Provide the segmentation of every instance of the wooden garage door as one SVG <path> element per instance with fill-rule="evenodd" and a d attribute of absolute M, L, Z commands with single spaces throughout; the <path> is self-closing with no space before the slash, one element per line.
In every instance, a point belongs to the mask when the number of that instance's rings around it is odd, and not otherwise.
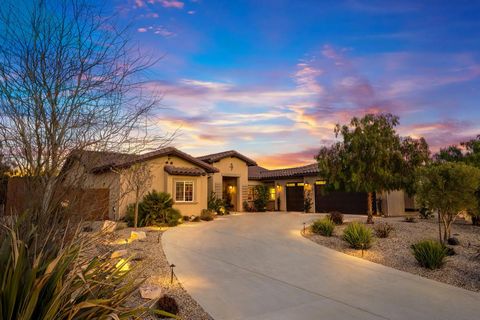
<path fill-rule="evenodd" d="M 327 213 L 333 211 L 337 211 L 348 214 L 366 214 L 368 210 L 368 193 L 363 193 L 345 192 L 335 191 L 329 192 L 322 195 L 322 191 L 323 185 L 315 185 L 315 211 L 319 213 Z"/>
<path fill-rule="evenodd" d="M 297 184 L 286 185 L 286 201 L 287 211 L 298 211 L 303 212 L 304 210 L 304 186 L 302 185 L 298 186 Z"/>

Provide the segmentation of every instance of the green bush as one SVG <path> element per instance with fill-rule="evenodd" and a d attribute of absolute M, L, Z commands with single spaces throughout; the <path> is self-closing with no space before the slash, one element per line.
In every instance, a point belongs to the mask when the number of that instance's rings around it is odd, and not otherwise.
<path fill-rule="evenodd" d="M 372 244 L 372 233 L 371 229 L 366 227 L 364 224 L 357 222 L 352 222 L 346 227 L 344 231 L 343 238 L 352 248 L 356 249 L 360 249 L 364 250 L 370 248 Z"/>
<path fill-rule="evenodd" d="M 214 192 L 211 192 L 208 199 L 208 203 L 207 205 L 208 209 L 214 212 L 219 215 L 224 215 L 229 213 L 230 206 L 227 205 L 225 200 L 218 198 Z"/>
<path fill-rule="evenodd" d="M 166 224 L 169 226 L 175 226 L 182 222 L 183 220 L 182 216 L 179 210 L 174 208 L 166 208 L 168 209 L 164 209 L 165 213 Z"/>
<path fill-rule="evenodd" d="M 159 225 L 166 224 L 170 226 L 174 226 L 178 224 L 181 217 L 180 211 L 172 208 L 173 204 L 173 199 L 169 193 L 162 192 L 158 192 L 155 190 L 150 191 L 152 192 L 147 193 L 139 204 L 138 213 L 138 227 L 143 227 L 151 225 Z M 134 204 L 130 204 L 127 208 L 125 219 L 129 227 L 134 227 Z"/>
<path fill-rule="evenodd" d="M 267 204 L 269 200 L 269 192 L 267 187 L 263 185 L 257 185 L 256 187 L 255 185 L 255 190 L 254 207 L 256 211 L 261 212 L 265 212 L 266 210 Z"/>
<path fill-rule="evenodd" d="M 331 221 L 337 225 L 341 225 L 343 224 L 344 216 L 343 214 L 337 211 L 334 211 L 328 214 L 330 215 L 328 216 Z"/>
<path fill-rule="evenodd" d="M 325 218 L 317 220 L 313 223 L 311 228 L 314 233 L 329 237 L 332 236 L 335 226 L 335 224 L 327 217 L 325 217 Z"/>
<path fill-rule="evenodd" d="M 394 228 L 391 224 L 387 223 L 380 223 L 376 225 L 375 225 L 374 229 L 375 231 L 375 235 L 379 238 L 387 238 L 389 235 L 394 229 Z"/>
<path fill-rule="evenodd" d="M 200 217 L 201 220 L 206 221 L 210 221 L 214 219 L 214 214 L 211 210 L 207 209 L 203 209 L 201 212 Z"/>
<path fill-rule="evenodd" d="M 438 241 L 430 240 L 425 240 L 417 243 L 411 246 L 412 252 L 419 265 L 425 268 L 432 269 L 436 269 L 442 266 L 445 258 L 447 254 L 447 248 Z"/>

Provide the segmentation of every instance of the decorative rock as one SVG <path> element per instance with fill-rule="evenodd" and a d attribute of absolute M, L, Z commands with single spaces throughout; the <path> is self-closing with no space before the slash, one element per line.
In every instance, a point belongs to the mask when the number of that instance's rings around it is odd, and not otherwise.
<path fill-rule="evenodd" d="M 118 250 L 114 251 L 111 255 L 111 259 L 114 259 L 126 256 L 127 254 L 128 256 L 128 251 L 125 249 L 121 249 L 123 250 Z"/>
<path fill-rule="evenodd" d="M 132 240 L 139 240 L 146 239 L 146 233 L 143 231 L 131 231 L 130 238 Z"/>
<path fill-rule="evenodd" d="M 144 284 L 146 285 L 143 285 L 139 288 L 140 294 L 143 299 L 149 299 L 151 300 L 160 298 L 162 295 L 162 290 L 160 286 L 156 285 L 150 285 Z"/>
<path fill-rule="evenodd" d="M 136 254 L 135 254 L 133 258 L 130 260 L 135 261 L 141 261 L 146 259 L 146 255 L 138 253 Z"/>
<path fill-rule="evenodd" d="M 111 233 L 115 231 L 117 226 L 117 223 L 114 221 L 109 220 L 105 220 L 103 223 L 101 230 L 102 232 Z"/>

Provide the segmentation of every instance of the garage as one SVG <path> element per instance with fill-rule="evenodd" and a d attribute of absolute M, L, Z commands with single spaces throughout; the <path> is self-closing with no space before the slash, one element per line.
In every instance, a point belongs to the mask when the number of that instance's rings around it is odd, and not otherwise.
<path fill-rule="evenodd" d="M 335 211 L 337 211 L 348 214 L 366 214 L 368 210 L 368 193 L 332 191 L 328 193 L 324 191 L 325 185 L 319 184 L 315 184 L 315 212 L 320 213 L 325 213 Z"/>
<path fill-rule="evenodd" d="M 303 212 L 304 210 L 304 185 L 301 181 L 297 183 L 287 183 L 286 186 L 286 203 L 287 211 L 292 211 Z"/>

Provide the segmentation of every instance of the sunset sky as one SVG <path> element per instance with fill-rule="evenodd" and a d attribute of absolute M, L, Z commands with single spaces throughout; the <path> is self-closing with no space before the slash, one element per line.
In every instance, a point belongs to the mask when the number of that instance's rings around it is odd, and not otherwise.
<path fill-rule="evenodd" d="M 337 1 L 228 0 L 113 0 L 107 9 L 118 12 L 122 20 L 132 25 L 134 38 L 143 53 L 163 57 L 148 73 L 147 90 L 164 93 L 158 126 L 164 131 L 179 129 L 179 134 L 172 144 L 184 151 L 197 155 L 234 149 L 256 160 L 259 164 L 269 168 L 284 167 L 311 163 L 319 146 L 332 143 L 334 123 L 345 123 L 354 115 L 360 116 L 368 112 L 390 112 L 401 116 L 400 134 L 417 137 L 424 136 L 433 150 L 480 134 L 480 3 L 473 1 Z"/>

